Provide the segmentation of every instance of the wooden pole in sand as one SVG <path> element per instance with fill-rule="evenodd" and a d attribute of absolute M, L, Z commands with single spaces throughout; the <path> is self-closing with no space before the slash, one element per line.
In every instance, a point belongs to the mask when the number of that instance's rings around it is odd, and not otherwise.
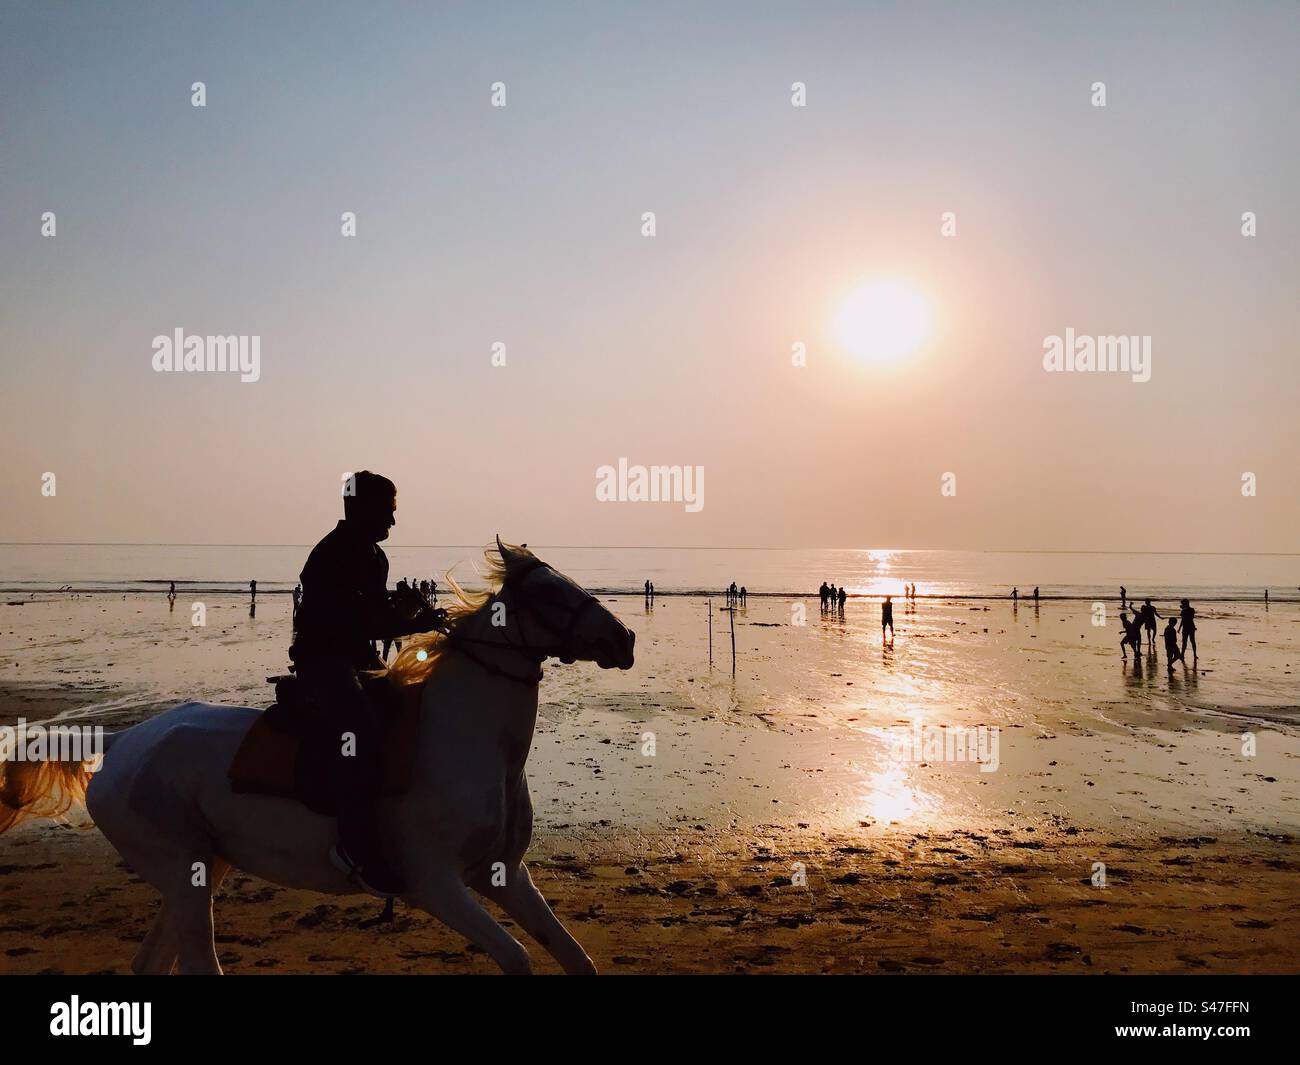
<path fill-rule="evenodd" d="M 734 680 L 736 669 L 735 627 L 734 625 L 735 609 L 734 604 L 729 611 L 731 635 L 732 665 L 732 676 Z"/>
<path fill-rule="evenodd" d="M 708 613 L 708 629 L 709 651 L 709 667 L 711 671 L 713 667 L 713 652 L 712 629 L 712 615 L 711 598 L 706 600 L 706 605 Z"/>

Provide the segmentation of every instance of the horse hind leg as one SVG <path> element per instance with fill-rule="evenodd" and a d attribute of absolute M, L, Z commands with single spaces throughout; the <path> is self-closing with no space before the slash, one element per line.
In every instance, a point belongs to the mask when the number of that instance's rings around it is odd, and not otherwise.
<path fill-rule="evenodd" d="M 212 898 L 230 868 L 229 864 L 218 858 L 211 861 L 211 875 L 207 884 L 195 884 L 193 875 L 164 890 L 161 908 L 153 926 L 138 951 L 131 965 L 136 975 L 167 975 L 173 972 L 220 974 L 221 968 L 216 956 L 212 922 Z"/>
<path fill-rule="evenodd" d="M 175 965 L 177 949 L 171 922 L 171 915 L 165 899 L 160 906 L 159 912 L 152 927 L 139 948 L 132 962 L 132 971 L 137 975 L 169 975 Z"/>

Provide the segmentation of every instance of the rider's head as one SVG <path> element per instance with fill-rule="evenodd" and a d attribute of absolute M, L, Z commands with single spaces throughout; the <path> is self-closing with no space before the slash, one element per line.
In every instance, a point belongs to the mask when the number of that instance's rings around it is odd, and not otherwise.
<path fill-rule="evenodd" d="M 351 476 L 349 487 L 353 490 L 344 494 L 344 508 L 346 521 L 374 543 L 385 540 L 391 527 L 395 525 L 396 487 L 391 480 L 369 471 L 360 471 Z"/>

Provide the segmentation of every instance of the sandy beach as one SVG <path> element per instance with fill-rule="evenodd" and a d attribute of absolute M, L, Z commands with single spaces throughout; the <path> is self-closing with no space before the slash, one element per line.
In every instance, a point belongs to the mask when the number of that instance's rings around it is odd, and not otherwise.
<path fill-rule="evenodd" d="M 537 814 L 531 860 L 538 884 L 604 972 L 1288 972 L 1300 961 L 1300 928 L 1292 905 L 1299 858 L 1300 746 L 1294 678 L 1300 659 L 1300 606 L 1217 603 L 1203 613 L 1200 671 L 1120 661 L 1117 626 L 1093 627 L 1086 603 L 899 603 L 895 645 L 882 648 L 875 601 L 851 601 L 844 619 L 819 617 L 816 600 L 754 599 L 736 616 L 737 678 L 730 677 L 729 617 L 714 605 L 714 670 L 708 670 L 707 603 L 691 598 L 608 597 L 608 606 L 638 632 L 638 665 L 626 674 L 585 665 L 548 667 L 529 773 Z M 44 595 L 0 607 L 0 723 L 56 719 L 119 728 L 190 697 L 259 707 L 270 700 L 262 679 L 283 668 L 290 606 L 286 596 L 261 598 L 251 619 L 246 598 L 211 598 L 206 627 L 192 627 L 187 603 L 134 595 Z M 154 897 L 96 831 L 33 821 L 0 839 L 0 964 L 6 972 L 124 972 L 153 915 Z M 401 907 L 394 925 L 364 931 L 357 924 L 379 910 L 369 899 L 329 899 L 232 874 L 216 900 L 218 948 L 226 972 L 493 972 L 491 961 L 425 915 Z M 890 739 L 917 725 L 997 729 L 997 767 L 900 758 Z M 533 947 L 539 972 L 556 967 Z"/>

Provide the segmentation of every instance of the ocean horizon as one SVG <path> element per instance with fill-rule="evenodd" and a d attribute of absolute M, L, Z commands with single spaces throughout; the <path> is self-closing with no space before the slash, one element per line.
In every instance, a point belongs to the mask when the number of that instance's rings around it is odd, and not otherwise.
<path fill-rule="evenodd" d="M 951 550 L 896 548 L 586 547 L 535 545 L 536 553 L 594 593 L 640 595 L 648 579 L 659 595 L 717 595 L 733 581 L 755 596 L 814 596 L 823 580 L 846 588 L 850 597 L 900 596 L 906 584 L 915 584 L 920 598 L 1007 598 L 1016 587 L 1022 599 L 1031 598 L 1036 585 L 1043 600 L 1118 599 L 1123 586 L 1130 598 L 1170 599 L 1186 596 L 1205 601 L 1258 601 L 1268 588 L 1271 601 L 1300 600 L 1300 554 Z M 82 593 L 159 591 L 173 581 L 184 592 L 245 594 L 252 579 L 261 594 L 283 594 L 293 590 L 311 545 L 47 544 L 0 544 L 0 592 L 26 594 L 64 590 Z M 402 578 L 436 579 L 443 588 L 447 572 L 469 589 L 482 587 L 482 545 L 387 546 L 391 584 Z"/>

